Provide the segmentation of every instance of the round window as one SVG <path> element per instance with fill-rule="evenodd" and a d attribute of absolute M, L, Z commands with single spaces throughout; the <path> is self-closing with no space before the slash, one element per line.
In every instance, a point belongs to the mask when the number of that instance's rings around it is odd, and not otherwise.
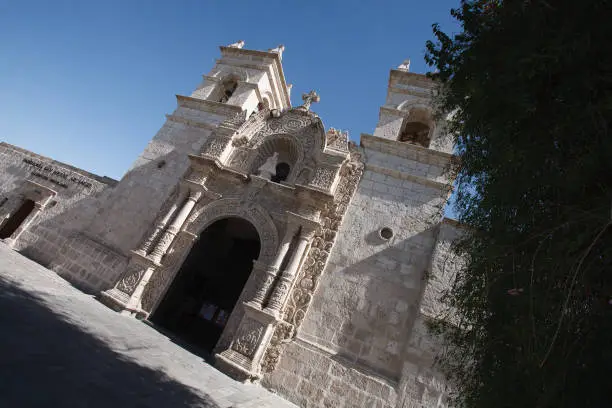
<path fill-rule="evenodd" d="M 380 237 L 384 240 L 388 240 L 392 238 L 394 234 L 391 228 L 385 227 L 379 231 L 379 233 Z"/>

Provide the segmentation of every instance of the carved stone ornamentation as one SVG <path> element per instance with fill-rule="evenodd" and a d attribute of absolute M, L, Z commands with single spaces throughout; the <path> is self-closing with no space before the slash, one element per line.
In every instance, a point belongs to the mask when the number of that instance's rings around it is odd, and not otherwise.
<path fill-rule="evenodd" d="M 268 294 L 271 288 L 278 271 L 276 268 L 270 267 L 262 271 L 258 271 L 260 275 L 259 275 L 257 283 L 257 287 L 253 296 L 253 302 L 259 306 L 261 306 Z"/>
<path fill-rule="evenodd" d="M 124 293 L 128 295 L 132 295 L 138 284 L 142 278 L 147 268 L 144 266 L 134 262 L 129 264 L 128 268 L 121 279 L 116 285 L 117 289 Z"/>
<path fill-rule="evenodd" d="M 248 150 L 242 149 L 236 149 L 236 150 L 233 154 L 229 164 L 229 166 L 234 168 L 235 169 L 239 170 L 243 170 L 246 168 L 246 164 L 248 160 L 249 152 Z"/>
<path fill-rule="evenodd" d="M 348 152 L 348 132 L 333 128 L 329 128 L 326 134 L 327 140 L 327 147 L 332 149 L 337 150 L 344 152 Z"/>
<path fill-rule="evenodd" d="M 240 325 L 238 331 L 232 344 L 231 349 L 249 358 L 253 357 L 265 330 L 265 326 L 261 323 L 253 319 L 245 319 Z"/>
<path fill-rule="evenodd" d="M 240 147 L 245 146 L 248 142 L 248 141 L 247 137 L 243 136 L 240 137 L 232 140 L 232 146 L 236 147 Z"/>
<path fill-rule="evenodd" d="M 317 167 L 313 178 L 310 184 L 317 188 L 325 190 L 329 190 L 332 186 L 334 182 L 336 174 L 335 169 L 327 167 Z"/>
<path fill-rule="evenodd" d="M 164 258 L 164 264 L 156 272 L 148 283 L 143 294 L 142 301 L 142 309 L 150 313 L 157 302 L 169 286 L 178 269 L 187 255 L 194 241 L 194 236 L 184 233 L 180 233 Z"/>
<path fill-rule="evenodd" d="M 223 153 L 227 147 L 230 139 L 226 137 L 220 136 L 214 136 L 209 139 L 205 145 L 202 150 L 202 155 L 212 158 L 216 159 L 220 159 Z"/>
<path fill-rule="evenodd" d="M 272 338 L 264 356 L 261 366 L 263 372 L 268 373 L 272 372 L 280 360 L 282 345 L 292 340 L 295 334 L 294 326 L 282 320 L 276 327 Z"/>
<path fill-rule="evenodd" d="M 310 107 L 312 103 L 317 103 L 320 101 L 320 97 L 317 93 L 316 91 L 312 90 L 311 91 L 302 95 L 302 98 L 304 102 L 302 106 L 306 111 L 310 110 Z"/>

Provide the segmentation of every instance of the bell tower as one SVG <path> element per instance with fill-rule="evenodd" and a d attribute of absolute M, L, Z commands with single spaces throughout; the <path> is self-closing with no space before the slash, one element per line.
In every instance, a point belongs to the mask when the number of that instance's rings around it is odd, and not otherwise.
<path fill-rule="evenodd" d="M 282 111 L 290 108 L 290 87 L 286 83 L 281 61 L 284 49 L 283 45 L 264 51 L 244 49 L 244 40 L 220 48 L 221 57 L 189 96 L 177 95 L 177 108 L 171 113 L 166 115 L 166 121 L 120 181 L 98 204 L 97 216 L 84 232 L 86 236 L 120 253 L 129 253 L 152 227 L 157 214 L 163 210 L 162 206 L 176 191 L 176 185 L 189 167 L 188 155 L 198 153 L 221 124 L 230 120 L 242 122 L 254 113 L 266 107 Z M 107 285 L 111 285 L 117 276 L 103 277 Z"/>

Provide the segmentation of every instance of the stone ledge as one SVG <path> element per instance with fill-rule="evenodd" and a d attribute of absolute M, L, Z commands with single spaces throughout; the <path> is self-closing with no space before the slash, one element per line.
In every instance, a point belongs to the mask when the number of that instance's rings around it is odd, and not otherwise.
<path fill-rule="evenodd" d="M 443 166 L 451 163 L 451 161 L 457 158 L 455 155 L 448 153 L 431 149 L 416 145 L 382 138 L 368 134 L 362 133 L 360 142 L 361 146 L 384 153 L 391 154 L 396 156 L 410 159 L 409 153 L 421 155 L 437 160 L 437 165 Z M 382 149 L 382 145 L 388 148 L 395 153 L 390 153 L 387 151 Z"/>
<path fill-rule="evenodd" d="M 308 340 L 307 340 L 298 334 L 294 341 L 297 346 L 304 348 L 312 352 L 323 354 L 325 357 L 342 365 L 349 369 L 352 369 L 371 380 L 375 381 L 396 389 L 398 385 L 398 381 L 384 376 L 377 372 L 361 364 L 349 361 L 339 356 L 338 355 L 337 351 L 332 350 Z"/>
<path fill-rule="evenodd" d="M 232 116 L 238 113 L 242 112 L 242 108 L 238 106 L 229 105 L 217 102 L 180 95 L 176 95 L 178 105 L 182 107 L 186 107 L 216 114 L 228 116 Z"/>
<path fill-rule="evenodd" d="M 217 126 L 204 122 L 199 122 L 188 119 L 179 115 L 171 114 L 166 114 L 166 119 L 175 122 L 185 124 L 192 127 L 206 129 L 214 130 Z"/>
<path fill-rule="evenodd" d="M 416 176 L 405 172 L 400 172 L 400 171 L 368 164 L 365 165 L 365 170 L 387 175 L 398 179 L 411 181 L 428 187 L 435 188 L 440 190 L 444 190 L 452 188 L 451 184 L 444 183 L 428 179 L 420 176 Z"/>

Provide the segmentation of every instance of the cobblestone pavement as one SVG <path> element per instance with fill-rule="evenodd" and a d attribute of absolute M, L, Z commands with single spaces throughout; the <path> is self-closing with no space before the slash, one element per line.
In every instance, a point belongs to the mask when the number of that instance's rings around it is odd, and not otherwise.
<path fill-rule="evenodd" d="M 54 273 L 27 259 L 0 243 L 0 407 L 137 407 L 286 408 L 295 406 L 257 385 L 236 382 L 207 364 L 202 358 L 190 353 L 150 326 L 131 318 L 117 314 L 87 295 L 74 288 Z"/>

